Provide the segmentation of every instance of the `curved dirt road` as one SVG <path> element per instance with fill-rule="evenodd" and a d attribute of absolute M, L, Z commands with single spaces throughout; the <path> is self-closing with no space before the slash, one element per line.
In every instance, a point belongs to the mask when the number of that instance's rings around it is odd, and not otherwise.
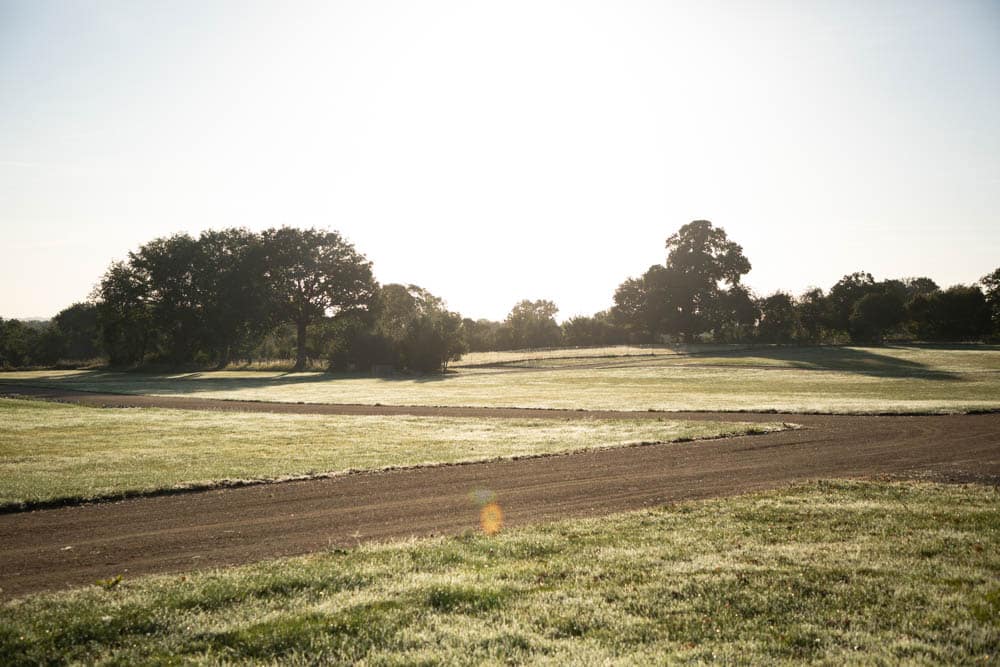
<path fill-rule="evenodd" d="M 456 533 L 477 528 L 478 507 L 469 497 L 479 488 L 495 492 L 508 526 L 576 516 L 587 516 L 776 487 L 801 479 L 885 475 L 997 483 L 1000 478 L 1000 415 L 877 417 L 727 413 L 631 413 L 463 408 L 298 405 L 75 393 L 62 390 L 30 391 L 38 397 L 97 405 L 182 407 L 189 409 L 253 410 L 331 414 L 421 414 L 478 417 L 555 417 L 682 418 L 751 421 L 791 421 L 804 425 L 802 430 L 718 440 L 602 450 L 541 458 L 363 474 L 0 515 L 0 587 L 3 597 L 90 583 L 119 574 L 126 576 L 237 564 L 377 540 Z M 5 393 L 30 393 L 23 386 Z"/>

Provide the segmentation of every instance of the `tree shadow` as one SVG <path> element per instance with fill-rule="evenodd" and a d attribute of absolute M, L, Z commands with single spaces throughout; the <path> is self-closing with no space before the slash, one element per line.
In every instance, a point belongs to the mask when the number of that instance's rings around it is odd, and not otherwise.
<path fill-rule="evenodd" d="M 850 373 L 880 378 L 917 379 L 936 381 L 962 381 L 963 374 L 881 352 L 900 349 L 1000 351 L 999 345 L 909 345 L 862 348 L 831 346 L 805 347 L 773 347 L 703 350 L 685 355 L 683 360 L 676 357 L 624 357 L 614 361 L 596 360 L 593 365 L 541 368 L 492 368 L 489 375 L 512 373 L 558 373 L 568 371 L 604 370 L 632 366 L 672 364 L 680 362 L 679 366 L 705 366 L 770 370 L 793 369 Z M 30 379 L 7 379 L 0 373 L 0 384 L 45 386 L 113 393 L 183 395 L 214 392 L 223 393 L 294 386 L 304 387 L 335 381 L 375 380 L 387 384 L 411 383 L 417 385 L 444 382 L 463 375 L 453 373 L 418 376 L 398 375 L 379 377 L 359 373 L 289 372 L 273 374 L 227 376 L 217 372 L 205 371 L 166 373 L 119 372 L 106 370 L 89 370 L 68 376 L 54 372 L 51 376 L 39 375 Z M 734 363 L 719 362 L 722 358 L 738 361 Z"/>
<path fill-rule="evenodd" d="M 232 392 L 240 390 L 261 390 L 280 387 L 313 385 L 332 381 L 371 380 L 390 383 L 408 382 L 422 384 L 446 381 L 447 375 L 406 376 L 402 375 L 379 377 L 357 373 L 326 373 L 322 372 L 294 373 L 290 372 L 264 376 L 224 376 L 217 372 L 205 371 L 166 373 L 127 372 L 103 370 L 87 370 L 67 376 L 61 373 L 48 376 L 42 374 L 30 379 L 6 378 L 0 373 L 0 385 L 28 385 L 76 389 L 95 392 L 138 394 L 154 394 L 175 396 L 213 392 Z"/>
<path fill-rule="evenodd" d="M 770 347 L 735 351 L 713 356 L 736 357 L 765 360 L 782 364 L 762 364 L 759 368 L 772 368 L 778 370 L 786 368 L 852 373 L 880 378 L 921 379 L 940 381 L 958 381 L 962 379 L 961 374 L 916 361 L 878 352 L 878 350 L 910 349 L 915 346 L 890 346 L 876 348 L 866 348 L 831 346 L 811 347 Z M 962 346 L 942 346 L 932 348 L 944 350 L 970 349 Z M 974 349 L 984 349 L 980 346 Z"/>

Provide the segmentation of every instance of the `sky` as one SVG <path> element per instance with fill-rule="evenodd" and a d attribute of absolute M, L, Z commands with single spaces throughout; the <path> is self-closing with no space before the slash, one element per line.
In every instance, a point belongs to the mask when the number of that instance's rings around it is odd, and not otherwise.
<path fill-rule="evenodd" d="M 665 260 L 664 240 L 691 219 L 709 219 L 743 247 L 754 268 L 743 281 L 760 294 L 830 286 L 844 274 L 863 269 L 882 278 L 927 275 L 943 286 L 973 282 L 1000 265 L 1000 1 L 700 1 L 579 0 L 280 2 L 188 2 L 0 0 L 0 317 L 49 316 L 88 296 L 109 264 L 156 237 L 223 227 L 313 226 L 338 230 L 372 261 L 378 281 L 420 284 L 467 317 L 502 319 L 520 299 L 552 299 L 561 319 L 606 309 L 621 281 Z"/>

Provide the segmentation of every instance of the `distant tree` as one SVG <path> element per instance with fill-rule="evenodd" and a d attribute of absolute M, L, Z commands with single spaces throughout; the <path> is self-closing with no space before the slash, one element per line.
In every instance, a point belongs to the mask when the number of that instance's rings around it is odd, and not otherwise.
<path fill-rule="evenodd" d="M 436 372 L 445 372 L 449 362 L 460 358 L 464 348 L 461 337 L 461 315 L 442 309 L 421 315 L 410 323 L 407 329 L 406 336 L 402 342 L 401 355 L 406 367 L 411 370 L 423 373 Z"/>
<path fill-rule="evenodd" d="M 619 344 L 627 342 L 627 333 L 615 324 L 609 311 L 603 311 L 591 316 L 579 316 L 571 318 L 562 324 L 562 336 L 564 344 L 571 346 L 599 346 Z"/>
<path fill-rule="evenodd" d="M 0 320 L 0 367 L 24 367 L 34 363 L 32 354 L 37 344 L 38 330 L 16 319 Z"/>
<path fill-rule="evenodd" d="M 652 265 L 639 279 L 629 278 L 618 287 L 614 295 L 614 306 L 611 312 L 613 320 L 618 325 L 631 332 L 641 340 L 657 343 L 668 325 L 668 320 L 672 304 L 668 271 L 663 265 Z"/>
<path fill-rule="evenodd" d="M 372 275 L 371 263 L 337 232 L 283 227 L 265 231 L 262 236 L 267 266 L 265 277 L 272 292 L 271 304 L 276 321 L 286 321 L 295 324 L 297 336 L 295 370 L 304 370 L 307 360 L 306 340 L 307 326 L 326 317 L 332 317 L 368 308 L 374 296 L 376 284 Z"/>
<path fill-rule="evenodd" d="M 721 284 L 732 288 L 739 285 L 742 276 L 751 270 L 751 264 L 743 253 L 741 246 L 730 240 L 722 228 L 716 228 L 707 220 L 696 220 L 681 227 L 678 232 L 667 239 L 666 246 L 668 253 L 664 278 L 669 295 L 665 323 L 668 331 L 680 333 L 686 341 L 693 341 L 697 335 L 713 328 L 717 323 Z"/>
<path fill-rule="evenodd" d="M 829 304 L 821 288 L 811 288 L 801 295 L 796 302 L 796 308 L 798 312 L 798 318 L 801 328 L 801 334 L 804 340 L 811 343 L 819 343 L 823 338 L 825 329 L 831 319 L 829 311 Z"/>
<path fill-rule="evenodd" d="M 955 285 L 946 290 L 917 296 L 908 304 L 909 315 L 920 337 L 926 340 L 943 341 L 964 341 L 979 340 L 988 335 L 991 327 L 989 305 L 985 296 L 978 286 Z"/>
<path fill-rule="evenodd" d="M 845 333 L 850 333 L 851 328 L 850 323 L 851 317 L 854 312 L 855 304 L 868 294 L 876 291 L 876 282 L 870 273 L 861 271 L 843 276 L 830 290 L 827 299 L 829 317 L 828 326 Z"/>
<path fill-rule="evenodd" d="M 77 303 L 59 312 L 53 319 L 53 323 L 60 331 L 63 338 L 63 349 L 60 355 L 73 360 L 87 360 L 100 356 L 100 346 L 98 322 L 98 306 L 93 303 Z"/>
<path fill-rule="evenodd" d="M 484 319 L 474 320 L 469 317 L 462 320 L 461 332 L 464 346 L 468 352 L 479 352 L 499 349 L 497 345 L 497 334 L 502 327 L 502 323 Z"/>
<path fill-rule="evenodd" d="M 442 299 L 415 285 L 390 284 L 381 288 L 375 301 L 375 333 L 385 338 L 398 353 L 397 358 L 405 368 L 422 373 L 444 371 L 450 361 L 457 360 L 465 349 L 462 333 L 462 319 L 458 314 L 448 311 Z"/>
<path fill-rule="evenodd" d="M 899 325 L 903 320 L 906 313 L 903 297 L 899 291 L 890 289 L 869 292 L 856 302 L 850 320 L 850 331 L 852 340 L 859 342 L 881 343 L 886 333 Z"/>
<path fill-rule="evenodd" d="M 997 269 L 981 278 L 979 283 L 982 287 L 983 293 L 991 312 L 992 326 L 992 333 L 1000 337 L 1000 268 Z"/>
<path fill-rule="evenodd" d="M 662 334 L 675 334 L 690 342 L 701 333 L 715 330 L 718 339 L 729 339 L 745 335 L 757 317 L 750 294 L 740 286 L 741 277 L 750 270 L 750 264 L 739 245 L 729 239 L 725 231 L 704 220 L 696 220 L 681 227 L 666 243 L 668 253 L 665 265 L 653 265 L 639 279 L 631 278 L 622 283 L 615 292 L 612 315 L 619 325 L 647 340 L 659 340 Z"/>
<path fill-rule="evenodd" d="M 443 301 L 426 290 L 416 285 L 388 284 L 378 289 L 373 305 L 375 316 L 375 331 L 395 342 L 400 342 L 406 337 L 408 329 L 413 322 L 421 316 L 445 309 Z"/>
<path fill-rule="evenodd" d="M 561 341 L 561 329 L 555 321 L 555 315 L 559 310 L 552 301 L 544 300 L 531 301 L 527 300 L 522 300 L 515 305 L 507 316 L 505 323 L 511 331 L 513 346 L 519 348 L 553 347 L 559 345 Z"/>
<path fill-rule="evenodd" d="M 736 285 L 726 290 L 720 291 L 717 301 L 717 312 L 714 325 L 715 337 L 718 342 L 735 342 L 751 340 L 754 332 L 754 328 L 760 317 L 759 305 L 751 292 L 744 285 Z"/>
<path fill-rule="evenodd" d="M 906 292 L 905 299 L 907 302 L 912 299 L 917 295 L 934 293 L 940 289 L 936 282 L 930 278 L 926 277 L 909 277 L 902 280 Z"/>
<path fill-rule="evenodd" d="M 799 326 L 798 314 L 793 296 L 779 291 L 758 301 L 761 314 L 758 329 L 758 336 L 763 342 L 786 344 L 793 342 L 798 334 Z"/>
<path fill-rule="evenodd" d="M 98 324 L 102 343 L 112 365 L 131 365 L 142 361 L 155 335 L 150 302 L 150 289 L 146 275 L 128 264 L 118 262 L 113 264 L 104 275 L 95 291 L 95 298 L 98 310 Z"/>
<path fill-rule="evenodd" d="M 41 329 L 37 331 L 33 341 L 31 353 L 32 364 L 40 366 L 51 366 L 55 364 L 63 357 L 66 347 L 66 340 L 56 323 L 50 322 Z"/>

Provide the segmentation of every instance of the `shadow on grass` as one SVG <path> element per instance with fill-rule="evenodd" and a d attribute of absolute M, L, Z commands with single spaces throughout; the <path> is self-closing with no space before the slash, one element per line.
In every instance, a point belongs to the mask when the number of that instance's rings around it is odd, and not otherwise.
<path fill-rule="evenodd" d="M 835 371 L 883 378 L 920 379 L 940 381 L 957 381 L 963 379 L 960 374 L 928 365 L 924 363 L 887 354 L 879 350 L 907 349 L 907 347 L 888 346 L 879 348 L 835 347 L 774 347 L 748 350 L 724 354 L 728 358 L 742 358 L 784 362 L 784 365 L 766 365 L 767 368 L 790 368 L 806 370 Z M 967 346 L 936 346 L 932 349 L 945 350 L 969 349 Z M 994 348 L 998 346 L 980 346 L 975 349 Z"/>
<path fill-rule="evenodd" d="M 292 386 L 305 386 L 333 381 L 370 380 L 392 383 L 406 382 L 422 384 L 446 381 L 448 375 L 372 377 L 364 374 L 340 374 L 317 372 L 269 374 L 264 377 L 225 377 L 214 371 L 173 373 L 120 372 L 103 370 L 81 371 L 69 376 L 60 374 L 46 375 L 42 371 L 35 377 L 27 379 L 7 378 L 0 374 L 0 385 L 13 386 L 24 385 L 71 389 L 98 392 L 136 394 L 183 395 L 207 392 L 225 392 L 250 389 L 262 389 Z"/>
<path fill-rule="evenodd" d="M 861 348 L 832 346 L 812 347 L 770 347 L 705 350 L 688 354 L 683 365 L 675 368 L 708 366 L 739 369 L 832 371 L 884 378 L 942 381 L 962 381 L 963 375 L 917 361 L 887 354 L 886 351 L 914 348 L 947 351 L 1000 351 L 999 345 L 914 345 Z M 247 389 L 256 390 L 296 385 L 305 386 L 333 381 L 376 380 L 380 382 L 421 384 L 445 382 L 458 376 L 454 374 L 416 376 L 401 375 L 375 378 L 362 374 L 338 374 L 318 372 L 270 374 L 263 377 L 246 376 L 226 377 L 217 372 L 151 373 L 93 370 L 80 372 L 69 376 L 40 374 L 32 379 L 9 379 L 0 374 L 0 383 L 7 385 L 25 384 L 135 394 L 185 395 L 206 392 L 228 392 Z M 678 359 L 665 357 L 641 359 L 631 357 L 610 361 L 597 361 L 592 365 L 540 368 L 504 368 L 502 364 L 492 369 L 491 374 L 516 373 L 555 373 L 590 370 L 596 372 L 629 366 L 672 364 Z M 711 362 L 723 357 L 736 363 Z"/>
<path fill-rule="evenodd" d="M 645 367 L 681 369 L 686 368 L 709 368 L 730 369 L 734 372 L 747 369 L 780 371 L 784 370 L 827 371 L 856 374 L 882 378 L 940 381 L 963 381 L 962 374 L 910 359 L 902 358 L 886 353 L 891 350 L 921 349 L 947 351 L 971 351 L 1000 352 L 1000 346 L 975 344 L 931 345 L 915 345 L 872 347 L 812 346 L 763 346 L 734 348 L 730 346 L 704 347 L 696 351 L 687 351 L 677 356 L 640 357 L 633 356 L 610 359 L 596 359 L 591 363 L 582 363 L 562 366 L 523 366 L 518 362 L 497 363 L 490 366 L 491 374 L 564 372 L 571 371 L 595 371 Z"/>

